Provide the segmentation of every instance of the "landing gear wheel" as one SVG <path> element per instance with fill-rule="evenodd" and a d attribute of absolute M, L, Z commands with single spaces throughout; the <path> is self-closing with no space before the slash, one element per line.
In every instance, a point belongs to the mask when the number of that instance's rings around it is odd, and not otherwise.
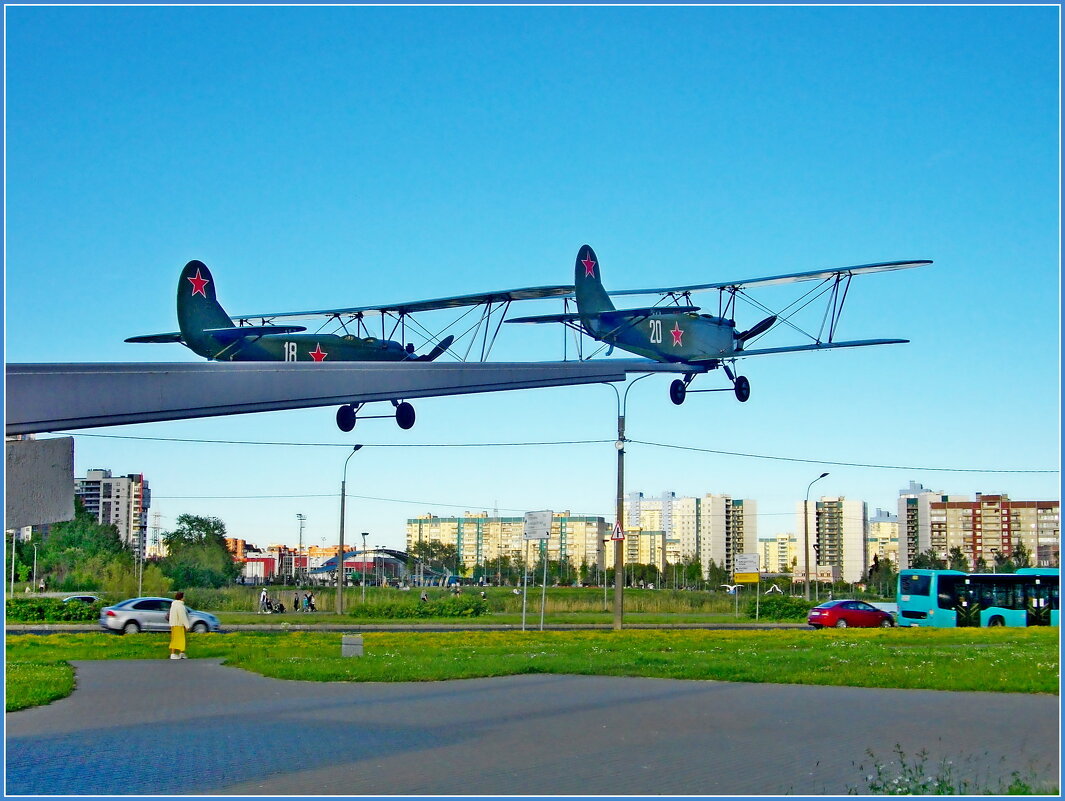
<path fill-rule="evenodd" d="M 734 389 L 736 397 L 739 402 L 746 402 L 750 396 L 750 384 L 748 380 L 744 375 L 736 376 Z"/>
<path fill-rule="evenodd" d="M 414 426 L 416 418 L 415 410 L 413 406 L 406 402 L 401 402 L 396 408 L 395 418 L 398 426 L 404 430 L 408 430 Z"/>
<path fill-rule="evenodd" d="M 671 383 L 669 392 L 671 401 L 676 405 L 682 405 L 686 396 L 686 385 L 682 380 L 676 379 Z"/>
<path fill-rule="evenodd" d="M 350 432 L 354 427 L 356 423 L 356 411 L 354 406 L 350 405 L 343 405 L 338 408 L 336 415 L 336 422 L 339 429 L 344 432 Z"/>

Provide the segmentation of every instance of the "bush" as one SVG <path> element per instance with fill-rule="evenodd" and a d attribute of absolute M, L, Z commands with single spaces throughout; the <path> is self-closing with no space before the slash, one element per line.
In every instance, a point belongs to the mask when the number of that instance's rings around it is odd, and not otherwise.
<path fill-rule="evenodd" d="M 405 602 L 393 602 L 370 604 L 355 604 L 348 608 L 346 614 L 352 617 L 363 618 L 398 619 L 449 617 L 476 617 L 488 613 L 488 604 L 477 596 L 457 595 L 427 601 Z"/>
<path fill-rule="evenodd" d="M 63 602 L 59 599 L 47 597 L 43 598 L 33 597 L 29 598 L 9 598 L 5 604 L 7 622 L 96 622 L 99 618 L 100 612 L 105 603 L 86 604 L 79 601 Z"/>
<path fill-rule="evenodd" d="M 783 621 L 805 621 L 814 604 L 802 598 L 774 595 L 761 598 L 758 612 L 760 619 Z M 754 618 L 756 613 L 756 607 L 754 599 L 747 602 L 746 613 L 748 617 Z"/>

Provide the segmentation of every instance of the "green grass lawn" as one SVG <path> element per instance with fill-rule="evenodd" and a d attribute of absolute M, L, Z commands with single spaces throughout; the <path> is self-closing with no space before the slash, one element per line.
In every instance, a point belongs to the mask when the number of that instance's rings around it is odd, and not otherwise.
<path fill-rule="evenodd" d="M 533 673 L 577 674 L 918 689 L 958 690 L 1057 694 L 1059 665 L 1057 629 L 909 629 L 732 631 L 512 632 L 413 632 L 364 634 L 365 657 L 341 658 L 341 634 L 312 632 L 246 632 L 227 634 L 190 635 L 189 658 L 220 657 L 228 665 L 276 678 L 327 681 L 427 681 Z M 167 658 L 167 634 L 112 635 L 87 634 L 13 635 L 7 637 L 7 711 L 14 711 L 67 696 L 74 685 L 69 660 Z"/>

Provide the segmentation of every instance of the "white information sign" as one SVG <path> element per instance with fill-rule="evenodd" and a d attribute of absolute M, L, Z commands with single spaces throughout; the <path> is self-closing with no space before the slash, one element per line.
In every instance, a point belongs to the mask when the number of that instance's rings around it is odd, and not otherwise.
<path fill-rule="evenodd" d="M 524 516 L 523 533 L 523 540 L 546 540 L 550 538 L 550 532 L 553 516 L 553 511 L 549 510 L 526 512 Z"/>
<path fill-rule="evenodd" d="M 734 573 L 759 573 L 759 554 L 755 553 L 749 553 L 747 554 L 737 554 L 735 558 Z"/>

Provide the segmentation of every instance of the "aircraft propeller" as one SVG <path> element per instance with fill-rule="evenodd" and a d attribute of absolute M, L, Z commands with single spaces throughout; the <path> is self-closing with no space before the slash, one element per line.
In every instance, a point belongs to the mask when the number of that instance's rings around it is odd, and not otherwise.
<path fill-rule="evenodd" d="M 735 335 L 736 339 L 740 344 L 766 331 L 777 321 L 777 315 L 773 315 L 764 319 L 748 330 Z"/>

